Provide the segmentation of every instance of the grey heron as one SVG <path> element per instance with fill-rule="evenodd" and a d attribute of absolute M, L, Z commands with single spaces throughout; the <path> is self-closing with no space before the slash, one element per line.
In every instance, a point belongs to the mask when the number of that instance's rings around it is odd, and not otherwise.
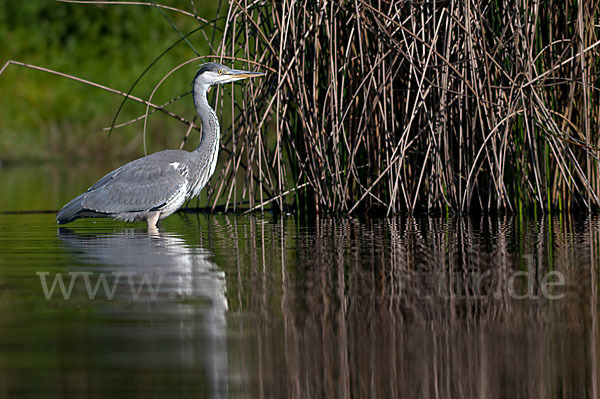
<path fill-rule="evenodd" d="M 146 221 L 149 229 L 155 228 L 157 223 L 175 212 L 189 199 L 198 195 L 214 172 L 219 151 L 220 129 L 216 113 L 210 106 L 207 99 L 207 92 L 212 85 L 229 83 L 246 78 L 261 76 L 265 73 L 232 69 L 222 64 L 209 62 L 202 65 L 193 79 L 193 98 L 196 110 L 202 121 L 202 137 L 196 150 L 190 152 L 181 150 L 166 150 L 154 153 L 128 163 L 108 173 L 86 191 L 69 202 L 57 213 L 58 224 L 65 224 L 82 217 L 111 217 L 115 219 L 127 221 Z"/>

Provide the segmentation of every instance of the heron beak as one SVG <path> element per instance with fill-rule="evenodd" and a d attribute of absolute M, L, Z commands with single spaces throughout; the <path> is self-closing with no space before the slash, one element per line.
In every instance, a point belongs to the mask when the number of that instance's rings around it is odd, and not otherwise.
<path fill-rule="evenodd" d="M 233 70 L 227 73 L 228 81 L 234 81 L 247 78 L 252 78 L 262 76 L 266 75 L 264 74 L 266 73 L 240 70 Z"/>

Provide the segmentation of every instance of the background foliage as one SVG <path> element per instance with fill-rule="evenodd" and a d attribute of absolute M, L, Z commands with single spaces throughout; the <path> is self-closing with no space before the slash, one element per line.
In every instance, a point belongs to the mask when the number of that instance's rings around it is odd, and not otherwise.
<path fill-rule="evenodd" d="M 219 170 L 201 199 L 201 205 L 212 208 L 299 210 L 306 214 L 327 212 L 391 214 L 405 212 L 515 212 L 598 208 L 600 197 L 599 151 L 600 147 L 599 34 L 599 3 L 591 1 L 451 1 L 444 2 L 370 1 L 235 1 L 214 3 L 214 9 L 200 8 L 197 1 L 180 1 L 159 3 L 180 8 L 186 12 L 168 12 L 156 7 L 46 3 L 22 8 L 14 2 L 6 3 L 3 18 L 22 13 L 21 22 L 33 14 L 41 22 L 35 33 L 19 35 L 19 17 L 6 30 L 9 43 L 19 43 L 19 50 L 11 50 L 10 57 L 50 65 L 124 91 L 159 55 L 187 33 L 194 33 L 159 61 L 133 92 L 143 99 L 171 68 L 200 54 L 240 67 L 267 71 L 267 78 L 212 91 L 224 130 Z M 22 102 L 6 107 L 2 154 L 22 154 L 38 148 L 41 154 L 83 156 L 107 154 L 107 140 L 90 142 L 89 126 L 108 126 L 120 99 L 85 87 L 86 95 L 72 90 L 72 86 L 33 72 L 11 71 L 13 79 L 1 78 L 4 92 L 16 92 Z M 164 115 L 150 118 L 151 150 L 176 147 L 188 127 Z M 140 153 L 140 124 L 118 130 L 118 138 L 110 141 L 113 154 L 116 143 L 130 146 L 119 154 Z M 171 79 L 152 102 L 161 104 L 186 92 L 192 67 L 181 78 Z M 188 121 L 194 117 L 189 101 L 178 101 L 167 108 Z M 129 101 L 121 122 L 141 114 L 144 108 Z M 214 22 L 204 26 L 195 16 L 201 15 Z M 192 149 L 195 139 L 182 144 Z M 76 56 L 68 51 L 85 51 Z"/>
<path fill-rule="evenodd" d="M 0 5 L 0 65 L 10 59 L 45 67 L 86 79 L 126 92 L 148 65 L 181 36 L 171 27 L 170 21 L 184 30 L 198 27 L 195 21 L 176 13 L 165 13 L 168 19 L 155 8 L 139 6 L 91 5 L 70 4 L 44 0 L 1 0 Z M 122 98 L 106 92 L 63 78 L 11 65 L 0 77 L 0 90 L 3 94 L 0 109 L 0 160 L 4 162 L 27 160 L 119 157 L 126 160 L 143 154 L 141 129 L 139 123 L 119 130 L 109 138 L 100 129 L 110 125 Z M 185 59 L 196 55 L 188 46 L 179 46 L 164 56 L 134 89 L 133 94 L 146 98 L 158 81 L 169 69 Z M 182 136 L 168 135 L 169 121 L 155 118 L 149 126 L 150 132 L 149 150 L 153 151 L 177 145 Z M 165 89 L 165 98 L 188 91 L 195 64 L 179 79 L 171 79 Z M 144 113 L 145 106 L 128 101 L 119 121 L 125 121 Z M 199 13 L 213 18 L 215 14 L 214 2 L 197 1 Z M 209 53 L 208 43 L 199 36 L 193 44 L 197 51 L 205 54 Z M 191 100 L 173 106 L 181 112 L 193 115 Z"/>

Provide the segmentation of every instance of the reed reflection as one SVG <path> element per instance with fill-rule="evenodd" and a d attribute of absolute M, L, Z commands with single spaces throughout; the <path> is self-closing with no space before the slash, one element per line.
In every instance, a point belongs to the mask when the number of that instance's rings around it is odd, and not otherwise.
<path fill-rule="evenodd" d="M 597 218 L 561 221 L 544 219 L 526 222 L 508 218 L 456 219 L 448 220 L 407 218 L 362 222 L 354 220 L 318 220 L 309 229 L 299 229 L 287 218 L 271 224 L 253 218 L 248 225 L 233 227 L 239 291 L 244 293 L 239 303 L 230 302 L 233 308 L 255 316 L 240 328 L 239 359 L 245 370 L 252 370 L 257 389 L 251 397 L 311 398 L 316 397 L 356 398 L 543 397 L 597 397 L 598 367 L 597 258 L 600 228 Z M 559 282 L 557 275 L 564 277 L 564 284 L 544 285 Z"/>
<path fill-rule="evenodd" d="M 177 235 L 163 232 L 150 235 L 143 231 L 125 229 L 106 234 L 79 234 L 61 227 L 58 237 L 75 257 L 89 265 L 84 271 L 91 274 L 89 284 L 93 289 L 98 284 L 96 295 L 98 310 L 114 320 L 110 323 L 103 323 L 96 336 L 115 341 L 106 354 L 109 363 L 124 366 L 145 366 L 151 368 L 180 368 L 200 371 L 194 391 L 204 383 L 207 397 L 221 398 L 227 396 L 228 386 L 227 325 L 226 321 L 227 303 L 225 273 L 211 260 L 213 256 L 210 252 L 189 243 Z M 114 296 L 106 295 L 98 279 L 105 275 L 109 289 L 114 289 Z M 76 288 L 82 296 L 88 288 L 80 284 Z"/>

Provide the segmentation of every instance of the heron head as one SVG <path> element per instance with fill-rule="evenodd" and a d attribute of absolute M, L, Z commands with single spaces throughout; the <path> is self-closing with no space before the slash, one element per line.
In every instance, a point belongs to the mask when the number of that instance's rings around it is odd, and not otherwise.
<path fill-rule="evenodd" d="M 224 65 L 217 63 L 209 62 L 201 65 L 194 79 L 194 85 L 199 84 L 205 86 L 209 86 L 217 84 L 224 84 L 247 78 L 257 77 L 266 75 L 264 73 L 232 69 Z"/>

